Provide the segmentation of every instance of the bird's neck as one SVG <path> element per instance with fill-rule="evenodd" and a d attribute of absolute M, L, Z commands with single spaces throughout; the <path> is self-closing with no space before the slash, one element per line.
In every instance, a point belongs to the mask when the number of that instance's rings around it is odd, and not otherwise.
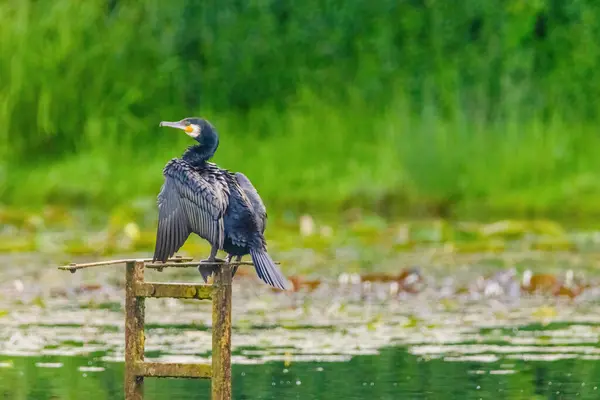
<path fill-rule="evenodd" d="M 195 167 L 202 167 L 207 161 L 213 157 L 219 145 L 219 137 L 213 129 L 212 129 L 196 138 L 198 144 L 189 147 L 183 154 L 182 159 Z"/>
<path fill-rule="evenodd" d="M 204 146 L 199 144 L 200 145 L 194 145 L 189 147 L 183 154 L 182 159 L 187 162 L 193 166 L 198 167 L 204 165 L 215 153 L 210 151 L 206 148 Z"/>
<path fill-rule="evenodd" d="M 203 144 L 198 144 L 189 147 L 183 154 L 182 159 L 187 162 L 191 165 L 195 167 L 199 167 L 204 165 L 207 161 L 213 157 L 216 150 L 216 146 L 210 146 Z"/>

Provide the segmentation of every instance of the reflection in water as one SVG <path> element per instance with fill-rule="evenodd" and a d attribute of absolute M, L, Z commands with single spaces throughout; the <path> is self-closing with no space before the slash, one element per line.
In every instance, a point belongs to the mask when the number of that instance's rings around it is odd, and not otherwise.
<path fill-rule="evenodd" d="M 480 360 L 474 358 L 447 360 L 443 357 L 431 358 L 410 354 L 405 347 L 382 349 L 379 355 L 356 356 L 348 362 L 294 362 L 287 366 L 282 362 L 234 365 L 233 370 L 235 399 L 495 399 L 595 399 L 599 398 L 600 366 L 596 361 L 579 358 L 558 360 L 551 362 L 504 358 Z M 7 399 L 55 400 L 88 399 L 122 399 L 123 363 L 101 362 L 102 353 L 93 358 L 60 356 L 32 357 L 0 357 L 0 398 Z M 209 399 L 209 381 L 174 379 L 146 379 L 146 399 Z"/>

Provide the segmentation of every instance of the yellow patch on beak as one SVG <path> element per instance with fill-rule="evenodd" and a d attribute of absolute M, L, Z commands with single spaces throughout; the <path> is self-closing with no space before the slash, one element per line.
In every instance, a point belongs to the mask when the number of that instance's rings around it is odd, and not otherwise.
<path fill-rule="evenodd" d="M 190 133 L 191 133 L 195 130 L 194 129 L 192 125 L 189 125 L 184 128 L 185 132 Z"/>

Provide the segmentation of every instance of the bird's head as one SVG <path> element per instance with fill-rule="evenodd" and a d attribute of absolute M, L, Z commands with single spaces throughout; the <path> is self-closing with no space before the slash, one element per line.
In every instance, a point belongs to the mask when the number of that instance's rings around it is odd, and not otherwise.
<path fill-rule="evenodd" d="M 175 122 L 164 121 L 160 122 L 159 127 L 169 127 L 183 130 L 186 134 L 200 142 L 201 142 L 202 137 L 215 136 L 216 132 L 213 126 L 206 120 L 202 118 L 191 117 L 189 118 L 185 118 L 179 121 Z"/>
<path fill-rule="evenodd" d="M 188 135 L 196 140 L 200 144 L 193 147 L 191 151 L 188 155 L 194 155 L 195 159 L 205 161 L 213 157 L 219 145 L 219 137 L 213 125 L 205 119 L 201 118 L 191 117 L 189 118 L 185 118 L 179 121 L 175 122 L 162 121 L 159 125 L 161 127 L 169 127 L 183 130 Z"/>

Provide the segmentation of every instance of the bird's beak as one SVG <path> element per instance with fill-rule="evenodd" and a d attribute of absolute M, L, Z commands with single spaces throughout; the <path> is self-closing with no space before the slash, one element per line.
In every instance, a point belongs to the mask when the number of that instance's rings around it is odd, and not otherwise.
<path fill-rule="evenodd" d="M 177 122 L 161 121 L 159 125 L 159 127 L 168 127 L 180 129 L 185 130 L 185 125 L 179 121 Z"/>

